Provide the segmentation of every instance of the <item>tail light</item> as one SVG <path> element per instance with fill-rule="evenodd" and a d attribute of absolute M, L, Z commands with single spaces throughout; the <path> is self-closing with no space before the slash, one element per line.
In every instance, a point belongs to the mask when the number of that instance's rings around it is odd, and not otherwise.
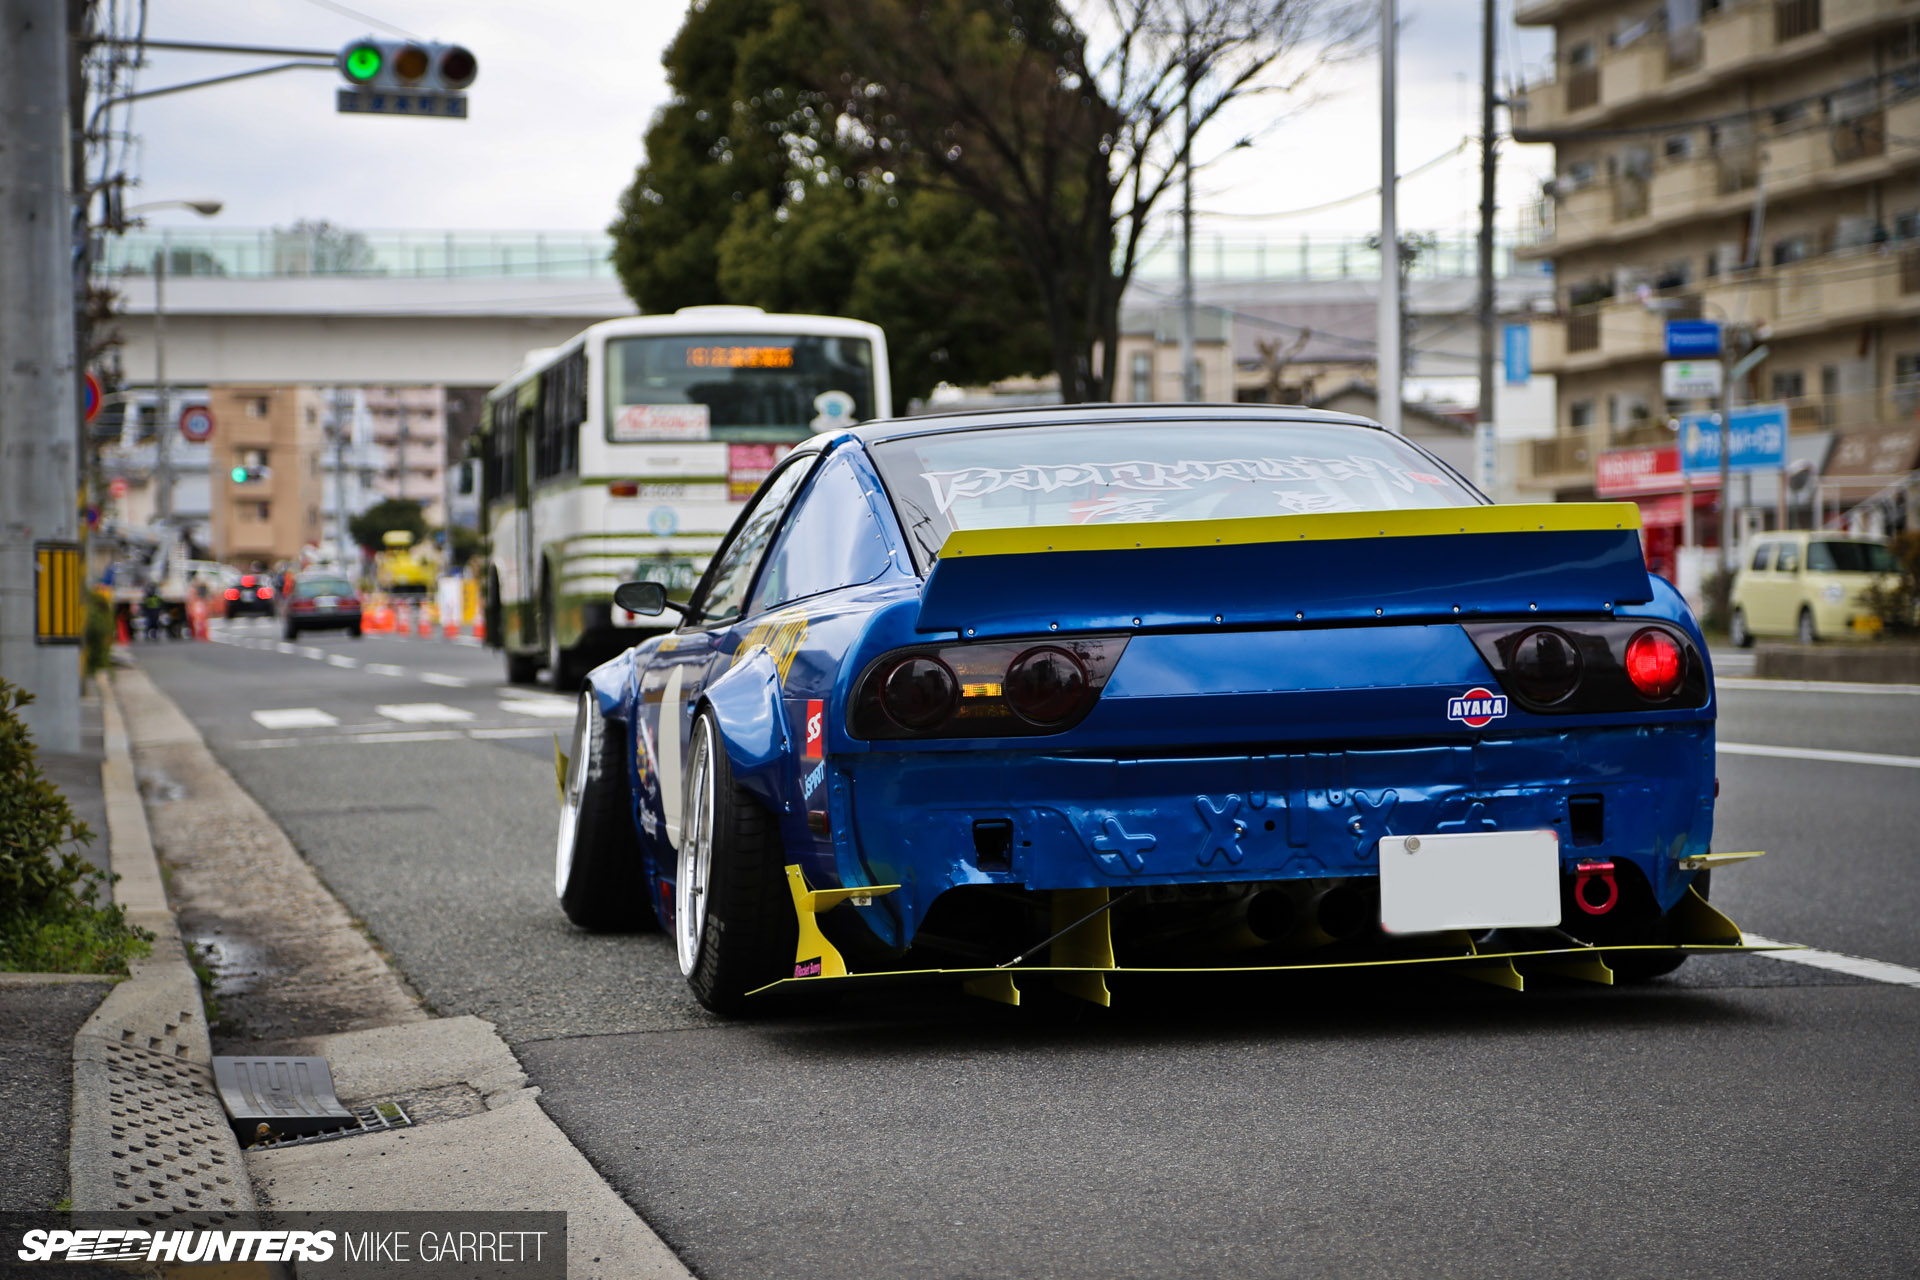
<path fill-rule="evenodd" d="M 273 592 L 271 588 L 263 586 L 256 590 L 257 598 L 261 600 L 269 600 L 273 598 Z"/>
<path fill-rule="evenodd" d="M 639 489 L 638 481 L 614 481 L 609 483 L 608 488 L 610 496 L 617 497 L 638 497 Z"/>
<path fill-rule="evenodd" d="M 1564 700 L 1574 692 L 1580 683 L 1582 664 L 1577 645 L 1573 638 L 1554 628 L 1537 628 L 1522 633 L 1514 642 L 1509 663 L 1512 691 L 1539 705 L 1551 705 Z"/>
<path fill-rule="evenodd" d="M 1079 722 L 1091 710 L 1126 645 L 1125 636 L 1089 636 L 1036 644 L 1032 640 L 920 646 L 888 652 L 868 665 L 856 683 L 848 724 L 854 736 L 867 739 L 966 738 L 1028 736 L 1060 732 Z"/>
<path fill-rule="evenodd" d="M 1648 699 L 1663 701 L 1673 696 L 1681 687 L 1686 671 L 1686 655 L 1665 631 L 1648 628 L 1635 634 L 1627 645 L 1625 663 L 1628 677 L 1639 692 Z"/>
<path fill-rule="evenodd" d="M 229 588 L 225 590 L 225 599 L 229 601 L 239 601 L 241 594 L 239 588 Z"/>
<path fill-rule="evenodd" d="M 293 599 L 288 602 L 288 608 L 295 612 L 306 612 L 314 610 L 316 606 L 312 600 L 300 599 Z"/>
<path fill-rule="evenodd" d="M 1600 714 L 1639 710 L 1675 710 L 1705 706 L 1710 699 L 1705 666 L 1690 638 L 1678 626 L 1635 619 L 1558 620 L 1544 625 L 1538 618 L 1522 621 L 1470 623 L 1463 626 L 1501 685 L 1522 709 L 1538 714 Z"/>

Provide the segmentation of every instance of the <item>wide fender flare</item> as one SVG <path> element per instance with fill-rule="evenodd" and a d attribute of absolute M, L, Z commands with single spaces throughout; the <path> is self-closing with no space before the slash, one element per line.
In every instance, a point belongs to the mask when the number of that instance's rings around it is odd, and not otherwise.
<path fill-rule="evenodd" d="M 623 695 L 632 677 L 633 665 L 630 655 L 622 655 L 621 659 L 603 664 L 590 671 L 586 678 L 588 688 L 594 696 L 602 714 L 610 719 L 624 722 L 627 718 Z"/>
<path fill-rule="evenodd" d="M 736 782 L 763 803 L 776 815 L 786 812 L 789 800 L 785 766 L 793 750 L 782 702 L 780 672 L 771 654 L 762 647 L 711 682 L 702 696 L 702 705 L 711 709 Z"/>

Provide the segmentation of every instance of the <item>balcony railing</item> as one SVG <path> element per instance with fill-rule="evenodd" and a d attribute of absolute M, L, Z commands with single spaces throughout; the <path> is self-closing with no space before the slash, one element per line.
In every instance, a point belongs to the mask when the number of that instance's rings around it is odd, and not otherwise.
<path fill-rule="evenodd" d="M 1574 312 L 1566 321 L 1566 350 L 1570 353 L 1575 353 L 1596 350 L 1600 347 L 1600 312 L 1597 308 Z"/>
<path fill-rule="evenodd" d="M 1600 73 L 1598 67 L 1585 67 L 1569 72 L 1565 85 L 1566 112 L 1572 113 L 1597 105 L 1600 100 Z"/>
<path fill-rule="evenodd" d="M 1530 477 L 1538 479 L 1592 474 L 1597 448 L 1591 429 L 1577 428 L 1564 434 L 1528 442 Z"/>
<path fill-rule="evenodd" d="M 1820 0 L 1774 0 L 1775 41 L 1779 43 L 1784 43 L 1818 31 L 1821 25 L 1821 9 Z"/>
<path fill-rule="evenodd" d="M 1898 289 L 1902 296 L 1920 293 L 1920 249 L 1909 248 L 1902 251 L 1899 258 Z"/>

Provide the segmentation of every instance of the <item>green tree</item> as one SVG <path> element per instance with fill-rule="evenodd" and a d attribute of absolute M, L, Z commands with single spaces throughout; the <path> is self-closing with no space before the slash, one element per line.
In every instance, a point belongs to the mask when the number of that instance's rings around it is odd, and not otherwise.
<path fill-rule="evenodd" d="M 1026 273 L 1001 229 L 972 202 L 927 182 L 924 168 L 895 163 L 889 149 L 841 136 L 831 94 L 817 84 L 819 69 L 844 62 L 837 36 L 814 5 L 787 0 L 713 0 L 693 8 L 664 58 L 675 98 L 658 113 L 646 135 L 646 155 L 613 223 L 615 265 L 635 302 L 653 312 L 717 301 L 755 305 L 771 310 L 852 315 L 879 324 L 889 336 L 897 407 L 944 381 L 977 381 L 1050 367 L 1048 341 L 1037 310 L 1019 302 L 1030 290 Z"/>
<path fill-rule="evenodd" d="M 1095 353 L 1117 349 L 1120 301 L 1143 248 L 1150 218 L 1196 155 L 1194 140 L 1243 97 L 1293 90 L 1317 67 L 1358 40 L 1373 9 L 1347 0 L 1037 0 L 819 0 L 822 15 L 843 36 L 840 72 L 816 81 L 839 86 L 830 115 L 838 133 L 924 170 L 991 216 L 1018 254 L 1047 325 L 1052 361 L 1067 401 L 1110 399 L 1115 369 Z"/>
<path fill-rule="evenodd" d="M 348 520 L 348 532 L 356 543 L 370 553 L 384 550 L 384 535 L 391 530 L 404 530 L 411 534 L 416 543 L 427 536 L 428 529 L 421 503 L 416 500 L 387 498 Z"/>

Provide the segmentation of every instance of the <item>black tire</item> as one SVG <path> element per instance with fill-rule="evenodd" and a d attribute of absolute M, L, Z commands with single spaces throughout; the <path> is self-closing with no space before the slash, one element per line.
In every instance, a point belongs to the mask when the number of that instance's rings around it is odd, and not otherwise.
<path fill-rule="evenodd" d="M 772 819 L 755 798 L 736 784 L 711 709 L 704 709 L 696 718 L 688 752 L 687 789 L 675 899 L 675 939 L 683 971 L 697 1000 L 710 1011 L 725 1015 L 740 1013 L 747 992 L 792 974 L 798 930 L 795 912 L 784 869 L 784 852 Z M 688 864 L 704 820 L 711 843 L 705 892 L 689 896 Z M 702 913 L 691 946 L 685 928 L 689 909 Z M 702 772 L 702 754 L 709 763 L 710 773 Z"/>
<path fill-rule="evenodd" d="M 530 685 L 536 682 L 540 665 L 538 655 L 516 653 L 508 649 L 505 653 L 505 669 L 507 682 L 511 684 Z"/>
<path fill-rule="evenodd" d="M 1614 972 L 1617 982 L 1637 984 L 1672 973 L 1684 964 L 1690 956 L 1683 953 L 1637 952 L 1614 952 L 1607 955 L 1606 962 Z M 1656 929 L 1646 941 L 1680 943 L 1669 913 L 1660 918 Z M 1711 870 L 1697 873 L 1691 886 L 1705 900 L 1709 895 Z"/>
<path fill-rule="evenodd" d="M 1818 643 L 1819 638 L 1813 616 L 1810 608 L 1804 606 L 1800 612 L 1797 625 L 1797 639 L 1803 645 L 1812 645 Z"/>
<path fill-rule="evenodd" d="M 606 720 L 593 693 L 581 694 L 564 788 L 555 857 L 555 887 L 562 909 L 573 924 L 594 931 L 637 931 L 657 924 L 647 895 L 626 770 L 626 734 L 623 725 Z"/>
<path fill-rule="evenodd" d="M 1737 648 L 1750 648 L 1754 643 L 1754 637 L 1748 627 L 1743 608 L 1736 607 L 1732 613 L 1729 631 L 1730 642 Z"/>
<path fill-rule="evenodd" d="M 363 637 L 363 627 L 361 623 L 356 622 L 348 627 L 348 634 L 350 638 L 359 639 Z"/>
<path fill-rule="evenodd" d="M 298 638 L 300 628 L 290 619 L 283 624 L 283 637 L 285 641 L 292 642 Z"/>

